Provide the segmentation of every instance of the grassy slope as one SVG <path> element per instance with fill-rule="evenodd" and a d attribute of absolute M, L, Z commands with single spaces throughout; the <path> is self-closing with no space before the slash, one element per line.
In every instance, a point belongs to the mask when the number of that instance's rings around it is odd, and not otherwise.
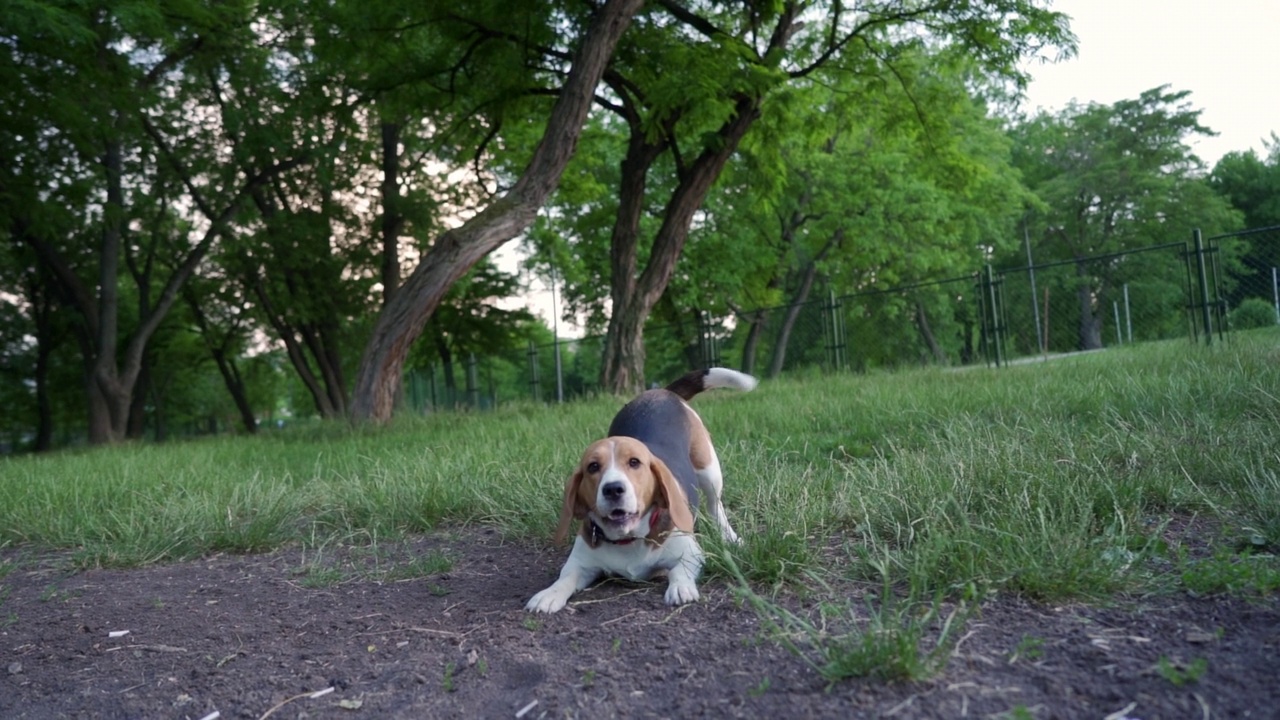
<path fill-rule="evenodd" d="M 970 587 L 1001 587 L 1039 597 L 1098 596 L 1156 581 L 1145 558 L 1160 554 L 1159 530 L 1170 517 L 1210 516 L 1230 540 L 1251 540 L 1259 547 L 1280 547 L 1280 333 L 1265 330 L 1207 350 L 1183 343 L 1155 344 L 1000 370 L 929 370 L 865 376 L 814 376 L 769 382 L 747 396 L 719 390 L 694 401 L 713 432 L 725 468 L 729 516 L 748 543 L 734 555 L 747 578 L 766 585 L 820 572 L 905 584 L 926 595 Z M 0 547 L 75 548 L 84 565 L 135 565 L 224 550 L 253 552 L 292 542 L 372 541 L 429 529 L 441 523 L 486 523 L 515 536 L 550 537 L 564 478 L 586 443 L 605 428 L 619 401 L 604 398 L 561 407 L 514 406 L 489 414 L 452 414 L 400 421 L 388 428 L 354 430 L 340 425 L 158 446 L 141 445 L 0 460 Z M 707 538 L 713 556 L 721 545 Z M 712 572 L 727 570 L 713 558 Z"/>

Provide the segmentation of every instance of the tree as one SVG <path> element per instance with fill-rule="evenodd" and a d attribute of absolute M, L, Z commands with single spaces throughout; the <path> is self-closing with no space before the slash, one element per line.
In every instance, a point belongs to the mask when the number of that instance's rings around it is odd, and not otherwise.
<path fill-rule="evenodd" d="M 1036 260 L 1066 259 L 1075 261 L 1075 278 L 1070 291 L 1075 295 L 1078 314 L 1077 349 L 1102 348 L 1100 299 L 1126 275 L 1143 268 L 1128 267 L 1123 257 L 1104 262 L 1090 262 L 1093 257 L 1187 237 L 1193 227 L 1229 229 L 1238 222 L 1224 202 L 1212 194 L 1203 179 L 1203 165 L 1188 145 L 1189 138 L 1213 132 L 1199 122 L 1200 111 L 1189 106 L 1187 91 L 1176 92 L 1162 86 L 1111 105 L 1072 105 L 1057 114 L 1042 114 L 1016 124 L 1011 131 L 1015 141 L 1014 159 L 1030 188 L 1039 198 L 1045 209 L 1030 213 L 1027 220 L 1036 238 Z"/>
<path fill-rule="evenodd" d="M 1280 137 L 1272 132 L 1270 142 L 1264 143 L 1267 151 L 1265 158 L 1260 158 L 1254 150 L 1227 153 L 1216 164 L 1209 178 L 1211 186 L 1220 194 L 1229 200 L 1232 206 L 1243 213 L 1245 227 L 1252 228 L 1280 227 Z"/>
<path fill-rule="evenodd" d="M 12 236 L 31 247 L 54 280 L 64 304 L 76 313 L 75 331 L 85 367 L 90 443 L 120 440 L 130 430 L 130 412 L 136 413 L 139 379 L 145 377 L 148 344 L 179 296 L 179 291 L 223 231 L 235 220 L 250 193 L 272 175 L 302 162 L 297 156 L 247 177 L 226 170 L 206 130 L 217 111 L 184 91 L 184 71 L 205 68 L 232 49 L 250 43 L 251 23 L 242 6 L 223 6 L 210 10 L 196 4 L 180 4 L 164 9 L 140 0 L 107 8 L 18 3 L 18 13 L 7 14 L 3 35 L 10 40 L 4 75 L 17 78 L 7 90 L 15 97 L 0 144 L 16 150 L 2 193 Z M 203 222 L 167 225 L 178 234 L 139 240 L 137 228 L 181 203 L 197 208 Z M 136 325 L 122 327 L 122 280 L 135 282 L 128 296 L 137 303 Z M 165 278 L 152 274 L 163 255 L 172 271 Z M 68 217 L 56 208 L 66 201 L 75 211 Z"/>
<path fill-rule="evenodd" d="M 792 90 L 787 109 L 763 117 L 760 138 L 748 142 L 721 189 L 706 206 L 707 220 L 688 256 L 695 268 L 741 267 L 747 274 L 704 279 L 700 306 L 712 305 L 715 296 L 731 297 L 741 328 L 744 367 L 754 367 L 758 348 L 771 349 L 767 373 L 775 376 L 785 367 L 795 325 L 818 287 L 838 295 L 874 291 L 918 281 L 966 274 L 979 265 L 986 253 L 1003 242 L 1026 197 L 1010 163 L 1008 143 L 1001 128 L 971 92 L 983 79 L 972 74 L 965 59 L 938 53 L 915 53 L 899 56 L 881 83 L 853 77 L 831 85 Z M 879 297 L 878 345 L 889 345 L 888 327 L 914 328 L 920 335 L 903 340 L 923 344 L 934 362 L 947 362 L 956 350 L 933 330 L 942 320 L 931 290 L 920 289 L 908 296 Z M 911 317 L 912 322 L 887 322 L 886 312 Z M 865 303 L 852 311 L 871 313 Z M 783 123 L 793 123 L 798 130 L 789 132 Z M 774 337 L 762 337 L 768 325 Z M 766 309 L 783 301 L 786 308 Z"/>
<path fill-rule="evenodd" d="M 617 116 L 617 123 L 599 123 L 601 128 L 618 130 L 621 151 L 609 253 L 610 314 L 601 386 L 615 392 L 633 392 L 644 380 L 643 324 L 670 283 L 702 203 L 737 148 L 769 103 L 784 95 L 784 87 L 816 82 L 826 73 L 867 74 L 906 47 L 950 46 L 967 51 L 984 70 L 1016 79 L 1016 60 L 1047 45 L 1072 46 L 1064 17 L 1032 2 L 994 2 L 975 5 L 946 2 L 902 3 L 895 0 L 863 4 L 854 13 L 841 4 L 778 3 L 772 6 L 664 1 L 643 17 L 605 78 L 611 92 L 600 103 Z"/>
<path fill-rule="evenodd" d="M 1210 186 L 1244 216 L 1244 227 L 1254 230 L 1272 229 L 1268 232 L 1252 233 L 1237 241 L 1247 243 L 1247 248 L 1239 248 L 1241 265 L 1234 274 L 1235 285 L 1229 292 L 1228 302 L 1234 309 L 1251 296 L 1257 299 L 1267 298 L 1270 290 L 1274 304 L 1275 268 L 1280 267 L 1280 139 L 1273 133 L 1268 144 L 1266 158 L 1259 158 L 1254 151 L 1229 153 L 1219 160 L 1209 178 Z"/>
<path fill-rule="evenodd" d="M 555 186 L 573 152 L 594 96 L 594 90 L 606 68 L 620 37 L 641 4 L 641 0 L 608 0 L 595 11 L 549 117 L 543 137 L 527 167 L 508 192 L 459 227 L 439 236 L 423 259 L 381 311 L 361 361 L 357 377 L 352 412 L 354 418 L 381 421 L 389 420 L 400 388 L 402 368 L 410 348 L 453 283 L 491 252 L 526 229 Z"/>

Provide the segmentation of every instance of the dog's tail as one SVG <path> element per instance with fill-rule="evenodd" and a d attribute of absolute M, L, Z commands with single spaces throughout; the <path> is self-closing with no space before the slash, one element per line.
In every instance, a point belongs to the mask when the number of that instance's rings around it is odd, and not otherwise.
<path fill-rule="evenodd" d="M 743 391 L 749 391 L 755 388 L 758 383 L 756 378 L 750 375 L 730 369 L 716 367 L 702 370 L 695 370 L 670 383 L 665 389 L 676 394 L 686 401 L 690 400 L 702 391 L 715 388 L 731 388 Z"/>

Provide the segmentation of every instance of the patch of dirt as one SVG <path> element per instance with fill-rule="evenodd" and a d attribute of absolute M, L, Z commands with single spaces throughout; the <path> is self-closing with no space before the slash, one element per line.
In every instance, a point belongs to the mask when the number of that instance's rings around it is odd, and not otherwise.
<path fill-rule="evenodd" d="M 373 551 L 357 548 L 320 556 L 296 548 L 257 556 L 226 556 L 135 570 L 94 570 L 67 575 L 55 560 L 3 555 L 18 566 L 0 581 L 0 718 L 170 718 L 345 718 L 503 717 L 546 718 L 834 717 L 978 718 L 1022 708 L 1035 718 L 1130 718 L 1275 717 L 1280 704 L 1280 601 L 1177 596 L 1131 600 L 1120 606 L 1040 605 L 1007 596 L 993 599 L 971 618 L 943 674 L 918 684 L 853 679 L 829 686 L 801 660 L 762 636 L 760 623 L 723 582 L 705 581 L 702 602 L 676 610 L 663 606 L 663 586 L 608 582 L 575 597 L 568 609 L 552 617 L 526 614 L 522 603 L 554 580 L 567 552 L 503 541 L 496 533 L 470 528 Z M 389 570 L 441 552 L 453 561 L 448 571 L 401 580 Z M 1200 678 L 1177 685 L 1158 670 L 1162 657 L 1178 668 L 1204 663 Z"/>

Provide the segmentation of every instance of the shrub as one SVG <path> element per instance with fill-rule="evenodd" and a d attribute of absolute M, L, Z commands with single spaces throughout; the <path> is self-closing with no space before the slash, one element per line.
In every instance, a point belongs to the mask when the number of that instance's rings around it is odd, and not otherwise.
<path fill-rule="evenodd" d="M 1239 306 L 1230 312 L 1229 317 L 1230 328 L 1238 330 L 1250 329 L 1273 326 L 1277 323 L 1276 311 L 1271 303 L 1259 298 L 1247 298 Z"/>

